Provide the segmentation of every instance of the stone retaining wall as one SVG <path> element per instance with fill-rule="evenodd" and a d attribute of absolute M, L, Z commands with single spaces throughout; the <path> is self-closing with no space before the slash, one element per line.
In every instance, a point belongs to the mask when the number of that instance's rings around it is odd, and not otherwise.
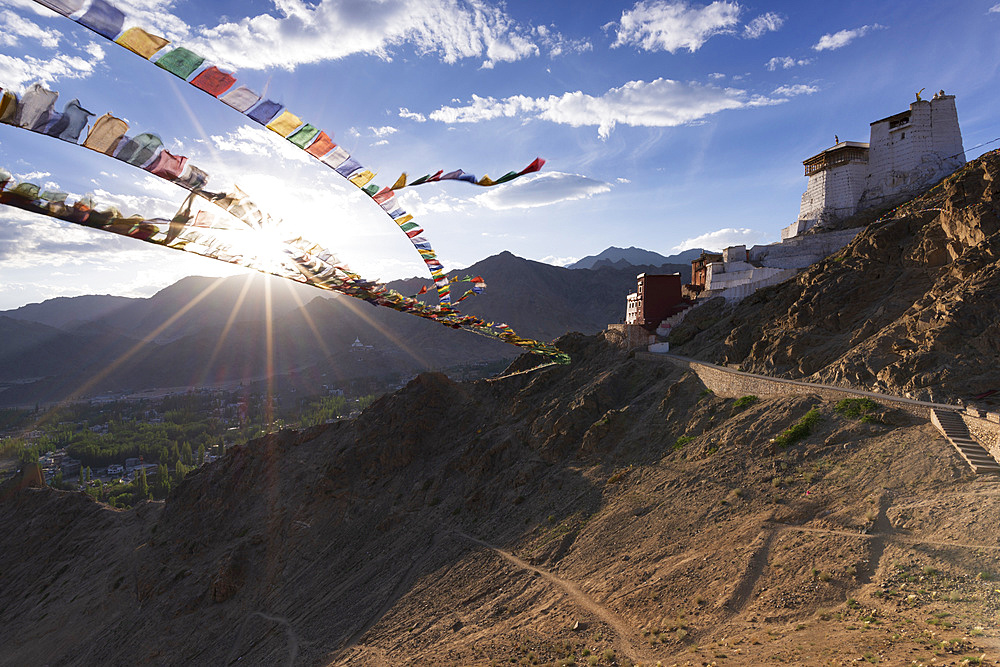
<path fill-rule="evenodd" d="M 996 459 L 1000 462 L 1000 413 L 980 413 L 982 417 L 974 416 L 967 411 L 960 414 L 973 437 Z"/>
<path fill-rule="evenodd" d="M 929 418 L 929 409 L 936 408 L 960 412 L 962 408 L 948 405 L 931 403 L 859 390 L 756 375 L 674 355 L 636 352 L 636 358 L 668 362 L 695 372 L 708 389 L 723 397 L 736 398 L 747 395 L 766 396 L 794 394 L 816 394 L 827 400 L 841 400 L 845 398 L 868 398 L 882 405 L 903 410 L 925 419 Z M 994 441 L 1000 439 L 1000 427 L 993 430 Z M 987 441 L 981 440 L 985 447 Z M 992 424 L 997 428 L 1000 424 Z"/>

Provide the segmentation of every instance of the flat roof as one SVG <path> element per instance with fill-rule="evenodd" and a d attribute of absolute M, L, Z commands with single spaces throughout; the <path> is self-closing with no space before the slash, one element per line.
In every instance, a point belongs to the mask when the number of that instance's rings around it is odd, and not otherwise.
<path fill-rule="evenodd" d="M 859 148 L 868 149 L 871 145 L 867 142 L 862 142 L 842 141 L 831 147 L 826 149 L 815 155 L 810 157 L 803 161 L 803 165 L 822 157 L 829 153 L 836 152 L 844 149 L 853 148 Z"/>
<path fill-rule="evenodd" d="M 901 112 L 897 113 L 879 120 L 874 121 L 869 125 L 874 125 L 880 123 L 896 120 L 910 115 L 911 111 L 909 108 L 908 110 Z M 925 100 L 920 101 L 929 103 L 929 101 Z"/>

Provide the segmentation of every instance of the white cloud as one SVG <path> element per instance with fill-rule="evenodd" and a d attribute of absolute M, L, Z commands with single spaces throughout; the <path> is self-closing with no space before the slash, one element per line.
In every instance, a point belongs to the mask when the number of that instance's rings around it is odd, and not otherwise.
<path fill-rule="evenodd" d="M 0 46 L 16 46 L 22 37 L 32 41 L 45 48 L 56 48 L 62 35 L 59 31 L 51 31 L 45 30 L 29 20 L 9 10 L 5 10 L 0 13 L 0 24 L 4 25 L 4 29 L 0 34 Z"/>
<path fill-rule="evenodd" d="M 581 53 L 593 50 L 593 46 L 588 40 L 575 40 L 566 38 L 552 26 L 541 25 L 534 27 L 534 33 L 538 40 L 542 48 L 547 50 L 551 59 L 567 53 Z"/>
<path fill-rule="evenodd" d="M 28 84 L 38 82 L 44 85 L 50 85 L 59 79 L 78 79 L 90 77 L 97 65 L 104 58 L 104 51 L 98 48 L 89 52 L 90 58 L 60 53 L 51 58 L 43 59 L 30 56 L 16 57 L 0 54 L 0 72 L 3 72 L 5 85 L 16 91 L 23 91 Z"/>
<path fill-rule="evenodd" d="M 1000 3 L 998 3 L 990 8 L 987 13 L 1000 13 Z"/>
<path fill-rule="evenodd" d="M 382 127 L 369 127 L 374 137 L 379 138 L 384 138 L 396 133 L 398 130 L 397 128 L 390 126 L 384 126 Z"/>
<path fill-rule="evenodd" d="M 394 47 L 410 44 L 422 55 L 435 55 L 449 64 L 467 58 L 484 58 L 483 67 L 539 55 L 538 41 L 544 41 L 554 46 L 565 41 L 548 34 L 541 40 L 536 31 L 517 23 L 506 14 L 502 6 L 496 6 L 484 0 L 427 0 L 423 2 L 409 2 L 405 0 L 384 0 L 375 6 L 331 0 L 275 0 L 275 11 L 200 30 L 194 44 L 199 51 L 231 66 L 259 69 L 274 67 L 291 70 L 299 65 L 338 59 L 357 53 L 371 54 L 390 61 Z"/>
<path fill-rule="evenodd" d="M 715 80 L 719 80 L 724 79 L 726 75 L 722 73 L 716 72 L 715 73 L 711 73 L 707 76 L 711 79 Z"/>
<path fill-rule="evenodd" d="M 51 173 L 46 171 L 32 171 L 22 175 L 14 174 L 15 178 L 20 181 L 34 182 L 52 175 Z"/>
<path fill-rule="evenodd" d="M 843 47 L 874 29 L 880 29 L 885 27 L 878 24 L 865 25 L 855 29 L 847 29 L 839 31 L 835 33 L 823 35 L 817 43 L 812 48 L 817 51 L 830 50 L 838 49 Z"/>
<path fill-rule="evenodd" d="M 772 94 L 781 97 L 791 97 L 801 95 L 808 95 L 813 94 L 819 91 L 819 87 L 803 84 L 796 84 L 792 85 L 784 85 L 775 89 Z"/>
<path fill-rule="evenodd" d="M 755 18 L 744 26 L 744 35 L 746 38 L 755 39 L 760 37 L 768 32 L 779 30 L 784 22 L 784 18 L 780 15 L 773 12 L 769 12 Z"/>
<path fill-rule="evenodd" d="M 418 188 L 408 188 L 399 197 L 402 207 L 409 213 L 420 219 L 431 215 L 443 213 L 468 213 L 472 208 L 468 200 L 455 197 L 440 191 L 421 192 Z"/>
<path fill-rule="evenodd" d="M 209 138 L 217 150 L 237 152 L 252 156 L 271 157 L 277 155 L 284 159 L 307 163 L 313 160 L 308 154 L 269 130 L 244 124 L 235 130 L 224 135 L 213 135 Z"/>
<path fill-rule="evenodd" d="M 131 250 L 128 243 L 123 243 L 120 237 L 81 226 L 40 217 L 39 215 L 17 210 L 4 210 L 0 232 L 0 259 L 5 269 L 21 269 L 39 266 L 52 267 L 98 262 L 121 262 L 125 266 L 136 258 L 125 256 L 124 251 Z"/>
<path fill-rule="evenodd" d="M 427 119 L 426 116 L 420 113 L 412 112 L 407 108 L 399 108 L 399 117 L 406 119 L 411 120 L 418 122 L 426 122 Z"/>
<path fill-rule="evenodd" d="M 704 248 L 710 250 L 721 250 L 727 247 L 737 245 L 745 245 L 749 246 L 758 241 L 762 240 L 764 236 L 762 232 L 746 228 L 724 228 L 687 239 L 670 249 L 674 252 L 680 252 L 684 250 L 695 248 Z"/>
<path fill-rule="evenodd" d="M 770 71 L 774 71 L 780 67 L 782 69 L 789 69 L 796 66 L 804 66 L 810 64 L 812 60 L 806 59 L 793 59 L 795 58 L 784 56 L 786 57 L 772 57 L 765 65 L 766 69 Z"/>
<path fill-rule="evenodd" d="M 623 12 L 612 48 L 627 45 L 635 45 L 647 51 L 666 51 L 673 53 L 684 48 L 694 53 L 713 35 L 731 32 L 738 21 L 740 7 L 737 3 L 718 0 L 705 7 L 691 7 L 684 1 L 668 2 L 663 0 L 641 1 L 630 10 Z"/>
<path fill-rule="evenodd" d="M 620 184 L 629 184 L 631 183 L 630 179 L 623 177 L 619 177 L 615 180 Z"/>
<path fill-rule="evenodd" d="M 579 261 L 579 258 L 570 256 L 564 257 L 550 255 L 540 259 L 539 262 L 561 267 L 565 267 L 578 261 Z"/>
<path fill-rule="evenodd" d="M 506 185 L 502 188 L 492 189 L 483 194 L 474 197 L 472 201 L 493 210 L 500 210 L 533 208 L 555 204 L 560 202 L 586 199 L 610 191 L 611 184 L 579 175 L 556 172 L 545 172 L 521 178 Z"/>
<path fill-rule="evenodd" d="M 474 95 L 470 104 L 460 107 L 442 107 L 429 115 L 431 119 L 448 123 L 467 123 L 506 117 L 531 117 L 574 126 L 597 126 L 599 135 L 605 139 L 618 123 L 643 127 L 671 127 L 691 123 L 723 110 L 767 105 L 782 102 L 750 94 L 743 90 L 676 81 L 668 79 L 657 79 L 651 82 L 632 81 L 596 97 L 577 91 L 541 98 L 534 98 L 518 95 L 499 100 L 491 97 L 484 98 Z"/>

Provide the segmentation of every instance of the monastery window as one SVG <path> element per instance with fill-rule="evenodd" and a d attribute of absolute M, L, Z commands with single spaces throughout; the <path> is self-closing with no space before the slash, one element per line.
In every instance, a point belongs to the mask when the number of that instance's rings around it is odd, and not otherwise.
<path fill-rule="evenodd" d="M 911 116 L 907 115 L 900 118 L 895 119 L 890 121 L 889 128 L 891 130 L 900 127 L 909 123 L 910 121 L 910 117 Z"/>

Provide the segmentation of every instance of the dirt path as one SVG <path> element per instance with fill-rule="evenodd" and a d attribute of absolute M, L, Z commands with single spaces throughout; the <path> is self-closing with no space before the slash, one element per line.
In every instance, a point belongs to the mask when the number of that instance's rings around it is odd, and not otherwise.
<path fill-rule="evenodd" d="M 617 637 L 616 645 L 621 652 L 634 662 L 654 663 L 656 659 L 640 650 L 635 638 L 639 633 L 613 611 L 588 595 L 575 584 L 548 571 L 537 567 L 519 558 L 510 552 L 460 531 L 454 533 L 467 540 L 487 548 L 517 567 L 540 575 L 544 580 L 563 590 L 570 599 L 580 607 L 608 624 L 614 631 Z"/>
<path fill-rule="evenodd" d="M 259 611 L 248 613 L 240 627 L 240 630 L 235 639 L 226 660 L 227 665 L 237 662 L 254 649 L 270 632 L 264 634 L 248 647 L 240 651 L 240 643 L 244 635 L 247 622 L 254 616 L 258 616 L 268 621 L 284 626 L 286 634 L 288 647 L 288 658 L 286 664 L 290 667 L 294 665 L 298 656 L 299 646 L 299 640 L 290 623 L 286 618 Z"/>
<path fill-rule="evenodd" d="M 871 540 L 886 539 L 891 542 L 897 542 L 906 544 L 961 548 L 978 549 L 1000 551 L 1000 545 L 995 545 L 950 541 L 924 539 L 902 535 L 896 533 L 886 534 L 877 532 L 871 533 L 864 533 L 842 530 L 817 528 L 790 524 L 770 523 L 777 530 L 785 530 L 850 537 L 858 539 Z"/>

